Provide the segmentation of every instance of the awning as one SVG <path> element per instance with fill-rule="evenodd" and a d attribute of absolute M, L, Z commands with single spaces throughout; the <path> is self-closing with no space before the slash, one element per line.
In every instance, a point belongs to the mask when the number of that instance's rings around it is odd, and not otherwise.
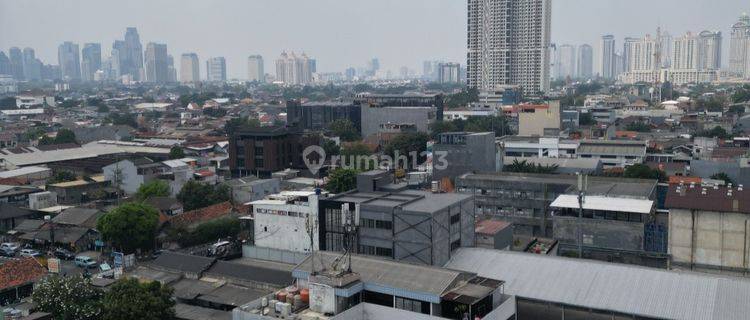
<path fill-rule="evenodd" d="M 618 212 L 638 213 L 645 214 L 650 213 L 653 206 L 653 201 L 651 200 L 640 199 L 618 198 L 599 196 L 585 196 L 583 205 L 583 209 L 588 210 L 594 210 Z M 566 208 L 577 209 L 579 208 L 578 197 L 577 195 L 571 195 L 565 194 L 557 197 L 550 206 L 554 208 Z"/>

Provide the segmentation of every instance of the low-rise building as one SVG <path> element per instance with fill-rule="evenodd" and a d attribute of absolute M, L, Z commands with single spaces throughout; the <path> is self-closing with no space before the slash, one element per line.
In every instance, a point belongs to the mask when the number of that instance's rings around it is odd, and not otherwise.
<path fill-rule="evenodd" d="M 495 136 L 493 132 L 476 133 L 458 132 L 439 134 L 436 142 L 433 146 L 433 151 L 432 170 L 433 180 L 439 181 L 445 177 L 453 178 L 465 173 L 484 172 L 495 172 L 497 168 L 498 153 L 495 141 Z"/>
<path fill-rule="evenodd" d="M 252 207 L 254 222 L 254 245 L 262 247 L 297 252 L 308 252 L 319 249 L 319 233 L 315 230 L 318 223 L 319 200 L 327 197 L 325 193 L 313 191 L 283 191 L 278 194 L 272 195 L 263 200 L 254 201 L 249 203 Z"/>
<path fill-rule="evenodd" d="M 519 105 L 518 118 L 519 128 L 518 135 L 523 136 L 557 136 L 561 128 L 561 117 L 560 101 L 551 101 L 547 104 L 543 105 Z"/>

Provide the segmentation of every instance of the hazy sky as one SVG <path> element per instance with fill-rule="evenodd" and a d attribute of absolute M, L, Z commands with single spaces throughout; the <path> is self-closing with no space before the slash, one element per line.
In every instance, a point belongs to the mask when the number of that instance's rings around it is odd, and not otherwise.
<path fill-rule="evenodd" d="M 87 42 L 100 42 L 107 56 L 114 39 L 121 39 L 127 26 L 137 26 L 144 48 L 149 41 L 167 43 L 169 52 L 179 61 L 179 55 L 185 52 L 197 52 L 201 61 L 201 74 L 205 73 L 204 59 L 213 56 L 226 56 L 230 77 L 246 78 L 246 56 L 257 53 L 265 56 L 267 73 L 274 73 L 273 61 L 282 50 L 304 51 L 317 59 L 319 72 L 341 71 L 350 66 L 363 66 L 370 57 L 379 57 L 382 67 L 396 72 L 403 65 L 420 72 L 422 60 L 435 59 L 465 62 L 466 40 L 466 0 L 180 0 L 168 1 L 146 0 L 0 0 L 0 50 L 4 51 L 13 46 L 34 48 L 38 57 L 46 63 L 57 64 L 57 47 L 62 41 Z M 743 11 L 750 11 L 750 2 L 738 0 L 553 0 L 552 42 L 573 44 L 590 43 L 598 50 L 598 39 L 603 34 L 611 33 L 617 36 L 619 48 L 623 37 L 654 33 L 658 24 L 675 36 L 687 31 L 716 30 L 724 32 L 724 56 L 729 47 L 729 29 Z"/>

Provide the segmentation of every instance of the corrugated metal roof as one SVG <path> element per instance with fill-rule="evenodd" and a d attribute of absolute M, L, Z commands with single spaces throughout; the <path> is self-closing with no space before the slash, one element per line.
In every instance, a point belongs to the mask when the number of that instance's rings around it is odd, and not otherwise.
<path fill-rule="evenodd" d="M 646 317 L 674 319 L 746 319 L 750 313 L 750 280 L 732 277 L 688 272 L 677 272 L 643 267 L 538 255 L 478 248 L 460 248 L 448 263 L 447 268 L 477 273 L 481 276 L 505 281 L 505 293 L 521 297 L 593 309 L 611 311 Z"/>
<path fill-rule="evenodd" d="M 623 212 L 640 213 L 645 214 L 650 213 L 653 206 L 653 201 L 641 199 L 618 198 L 599 196 L 586 196 L 583 204 L 583 208 L 589 210 L 595 210 L 608 211 Z M 562 208 L 569 208 L 578 209 L 579 207 L 578 199 L 577 195 L 564 194 L 557 197 L 549 207 Z"/>

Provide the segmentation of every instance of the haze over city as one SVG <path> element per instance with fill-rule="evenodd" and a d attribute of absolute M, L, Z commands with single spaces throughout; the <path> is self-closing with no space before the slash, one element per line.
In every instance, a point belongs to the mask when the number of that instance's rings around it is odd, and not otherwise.
<path fill-rule="evenodd" d="M 35 48 L 40 60 L 54 62 L 57 58 L 57 45 L 64 41 L 101 43 L 103 53 L 107 55 L 114 40 L 121 38 L 126 27 L 137 27 L 144 45 L 150 41 L 167 44 L 169 52 L 176 57 L 185 52 L 197 52 L 201 60 L 214 56 L 226 56 L 228 77 L 242 79 L 246 77 L 246 57 L 251 54 L 260 54 L 266 58 L 266 69 L 271 71 L 273 59 L 283 50 L 306 53 L 317 58 L 319 69 L 324 72 L 340 72 L 349 67 L 363 66 L 372 56 L 380 59 L 382 67 L 396 73 L 403 65 L 420 72 L 422 60 L 440 60 L 466 62 L 466 2 L 454 0 L 352 0 L 348 1 L 330 0 L 303 1 L 291 0 L 231 0 L 218 3 L 194 0 L 167 2 L 145 0 L 113 1 L 0 0 L 0 49 L 14 46 Z M 731 25 L 743 11 L 750 11 L 750 4 L 739 0 L 698 0 L 694 1 L 672 0 L 552 0 L 552 43 L 589 44 L 598 50 L 600 36 L 610 33 L 621 39 L 627 36 L 640 37 L 648 33 L 654 34 L 658 25 L 673 35 L 708 30 L 720 31 L 728 36 Z"/>

